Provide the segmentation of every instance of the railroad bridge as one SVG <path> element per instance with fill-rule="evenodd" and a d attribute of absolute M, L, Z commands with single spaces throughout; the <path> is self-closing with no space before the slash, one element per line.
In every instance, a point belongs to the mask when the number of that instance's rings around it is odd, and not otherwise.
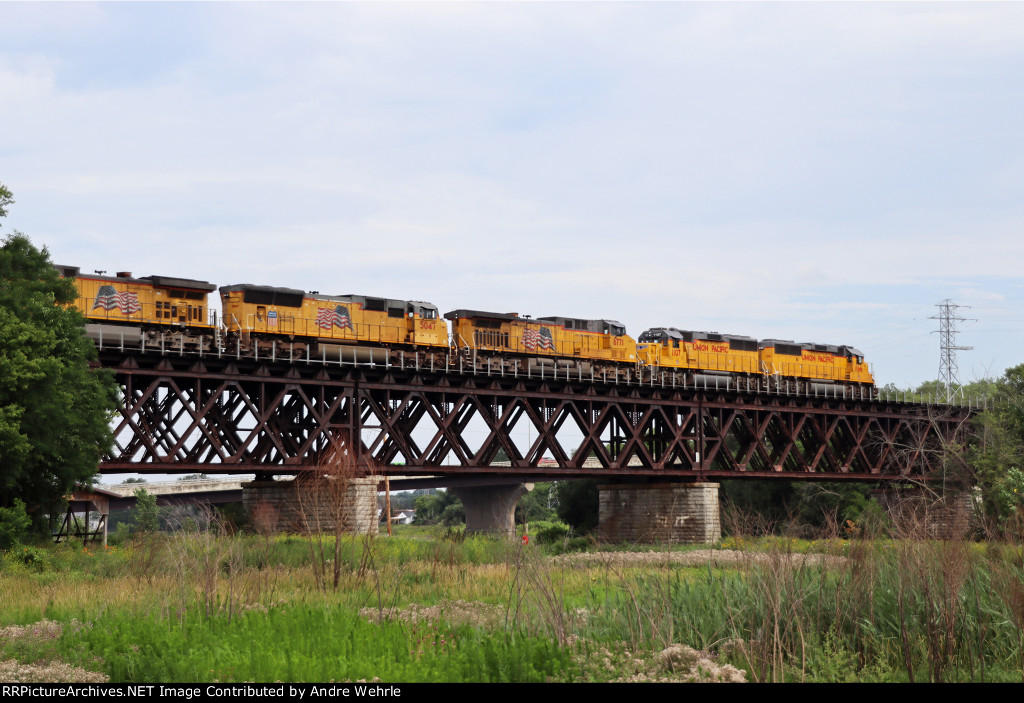
<path fill-rule="evenodd" d="M 971 408 L 882 399 L 862 393 L 840 397 L 757 393 L 756 389 L 734 386 L 680 385 L 663 373 L 643 380 L 627 372 L 611 377 L 548 368 L 512 374 L 464 368 L 454 359 L 442 365 L 399 353 L 332 359 L 292 358 L 286 346 L 254 357 L 222 350 L 125 349 L 122 344 L 97 341 L 101 366 L 112 370 L 124 392 L 113 452 L 102 460 L 100 472 L 257 474 L 245 491 L 263 497 L 301 483 L 274 481 L 273 476 L 323 474 L 323 466 L 343 467 L 348 482 L 359 481 L 376 489 L 377 478 L 392 475 L 488 478 L 487 486 L 454 488 L 466 504 L 468 527 L 506 529 L 525 482 L 591 477 L 608 480 L 601 490 L 601 533 L 620 538 L 714 539 L 718 530 L 718 479 L 761 478 L 812 480 L 926 481 L 940 470 L 945 449 L 962 440 Z M 272 500 L 278 509 L 291 498 Z"/>

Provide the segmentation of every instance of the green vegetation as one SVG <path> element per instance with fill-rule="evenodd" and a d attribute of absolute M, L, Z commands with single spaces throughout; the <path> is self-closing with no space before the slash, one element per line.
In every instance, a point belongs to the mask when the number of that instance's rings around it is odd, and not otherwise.
<path fill-rule="evenodd" d="M 75 300 L 75 287 L 54 269 L 46 249 L 36 249 L 27 237 L 17 232 L 7 237 L 0 249 L 0 477 L 0 508 L 14 508 L 16 500 L 21 500 L 36 532 L 47 532 L 51 516 L 60 515 L 63 498 L 78 483 L 88 484 L 95 475 L 101 451 L 113 441 L 108 419 L 116 407 L 116 387 L 111 373 L 89 369 L 88 362 L 97 358 L 93 345 L 83 334 L 84 317 L 67 305 Z M 6 215 L 6 205 L 12 202 L 9 191 L 0 185 L 0 216 Z"/>
<path fill-rule="evenodd" d="M 539 521 L 551 521 L 557 519 L 557 514 L 555 508 L 551 506 L 557 502 L 557 485 L 549 482 L 540 482 L 535 484 L 533 489 L 522 496 L 517 503 L 515 511 L 515 523 L 520 524 L 532 524 Z"/>
<path fill-rule="evenodd" d="M 570 677 L 569 656 L 552 639 L 503 633 L 492 637 L 473 627 L 434 626 L 412 639 L 409 626 L 390 620 L 377 625 L 342 605 L 294 603 L 264 610 L 250 610 L 232 617 L 221 611 L 208 618 L 191 614 L 173 621 L 159 615 L 144 616 L 117 614 L 107 619 L 104 627 L 79 631 L 76 637 L 84 654 L 82 665 L 95 653 L 111 663 L 107 670 L 112 680 L 161 682 L 370 680 L 376 677 L 388 682 L 542 682 L 549 676 Z M 275 646 L 259 646 L 272 641 Z"/>
<path fill-rule="evenodd" d="M 972 483 L 980 488 L 986 515 L 991 525 L 1012 525 L 1019 528 L 1024 520 L 1024 411 L 1024 364 L 1006 370 L 1002 378 L 988 384 L 987 390 L 993 399 L 985 411 L 976 416 L 974 426 L 976 440 L 964 457 Z"/>
<path fill-rule="evenodd" d="M 959 388 L 964 398 L 984 409 L 972 417 L 965 445 L 930 449 L 941 452 L 945 474 L 942 481 L 921 487 L 923 493 L 938 494 L 947 489 L 977 491 L 985 524 L 980 527 L 988 535 L 1020 536 L 1024 529 L 1024 368 L 1023 364 L 1007 369 L 1003 377 L 976 381 Z M 881 509 L 870 497 L 871 489 L 886 487 L 862 483 L 759 481 L 722 481 L 723 529 L 730 534 L 772 533 L 808 535 L 877 519 Z M 883 396 L 938 402 L 931 411 L 941 415 L 945 406 L 936 399 L 945 398 L 945 388 L 937 381 L 928 381 L 915 388 L 900 389 L 891 384 L 880 389 Z"/>
<path fill-rule="evenodd" d="M 14 202 L 12 192 L 0 182 L 0 218 L 7 216 L 7 207 Z"/>
<path fill-rule="evenodd" d="M 565 480 L 558 482 L 556 490 L 557 494 L 557 513 L 559 518 L 574 529 L 578 533 L 587 533 L 595 530 L 598 524 L 598 483 L 597 479 Z"/>
<path fill-rule="evenodd" d="M 721 482 L 721 494 L 724 502 L 723 517 L 723 530 L 728 534 L 799 534 L 807 536 L 834 529 L 838 526 L 859 523 L 880 509 L 871 501 L 870 495 L 873 485 L 867 483 L 787 481 L 777 480 L 725 480 Z"/>
<path fill-rule="evenodd" d="M 865 485 L 848 483 L 723 482 L 728 537 L 713 549 L 598 545 L 585 535 L 597 525 L 597 481 L 539 483 L 517 506 L 516 524 L 528 525 L 530 540 L 497 540 L 464 534 L 464 507 L 451 491 L 419 491 L 394 496 L 392 510 L 415 506 L 417 526 L 397 526 L 394 538 L 253 534 L 247 516 L 229 508 L 217 514 L 180 514 L 177 533 L 160 532 L 161 511 L 144 487 L 136 491 L 135 531 L 123 522 L 107 547 L 31 543 L 74 485 L 91 481 L 100 452 L 110 441 L 107 419 L 117 400 L 111 376 L 87 369 L 95 351 L 81 333 L 82 317 L 66 307 L 74 291 L 53 269 L 47 253 L 16 232 L 0 247 L 0 594 L 0 679 L 151 682 L 380 680 L 387 682 L 691 681 L 696 680 L 812 681 L 1024 681 L 1024 552 L 1018 543 L 1024 521 L 1024 364 L 964 390 L 992 399 L 974 421 L 974 440 L 967 448 L 944 448 L 950 486 L 980 488 L 987 523 L 978 528 L 990 541 L 932 540 L 923 524 L 888 525 Z M 931 381 L 909 392 L 932 399 L 942 390 Z M 0 218 L 14 199 L 0 183 Z M 28 672 L 38 662 L 55 662 L 55 668 Z M 830 540 L 805 539 L 826 530 Z"/>
<path fill-rule="evenodd" d="M 143 488 L 135 490 L 134 495 L 136 499 L 135 516 L 135 520 L 137 528 L 140 532 L 156 532 L 159 528 L 159 512 L 155 495 L 149 493 Z"/>
<path fill-rule="evenodd" d="M 430 525 L 439 524 L 451 526 L 465 522 L 465 509 L 461 501 L 452 491 L 440 490 L 432 490 L 415 498 L 414 507 L 416 514 L 414 520 L 416 525 Z"/>
<path fill-rule="evenodd" d="M 27 515 L 24 502 L 19 499 L 15 498 L 11 508 L 0 508 L 0 549 L 8 549 L 19 543 L 27 533 L 31 525 L 31 520 Z"/>
<path fill-rule="evenodd" d="M 16 546 L 0 558 L 0 626 L 50 622 L 64 634 L 38 640 L 0 636 L 0 660 L 58 661 L 120 681 L 309 681 L 374 679 L 385 681 L 545 681 L 682 680 L 738 677 L 761 681 L 1019 681 L 1024 675 L 1024 554 L 1019 546 L 884 537 L 822 540 L 729 538 L 715 549 L 597 549 L 565 554 L 567 526 L 536 522 L 530 543 L 465 536 L 442 528 L 398 527 L 394 538 L 344 536 L 338 550 L 341 579 L 339 589 L 317 577 L 307 536 L 227 535 L 217 530 L 145 535 L 122 547 Z"/>

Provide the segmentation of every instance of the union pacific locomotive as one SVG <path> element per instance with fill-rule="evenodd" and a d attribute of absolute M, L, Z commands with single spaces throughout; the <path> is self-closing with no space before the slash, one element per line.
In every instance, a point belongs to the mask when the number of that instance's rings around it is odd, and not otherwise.
<path fill-rule="evenodd" d="M 515 314 L 456 309 L 441 317 L 436 306 L 428 302 L 355 295 L 326 295 L 289 288 L 247 284 L 220 286 L 221 320 L 209 308 L 208 295 L 218 287 L 205 281 L 157 276 L 135 278 L 129 273 L 84 275 L 75 267 L 57 266 L 63 276 L 73 277 L 80 293 L 76 306 L 89 321 L 88 334 L 99 341 L 117 339 L 130 346 L 160 345 L 171 349 L 230 352 L 247 355 L 378 363 L 412 363 L 492 373 L 669 383 L 678 386 L 826 395 L 871 394 L 875 382 L 862 352 L 850 346 L 814 344 L 662 327 L 649 329 L 633 340 L 621 322 L 556 316 L 535 318 Z"/>

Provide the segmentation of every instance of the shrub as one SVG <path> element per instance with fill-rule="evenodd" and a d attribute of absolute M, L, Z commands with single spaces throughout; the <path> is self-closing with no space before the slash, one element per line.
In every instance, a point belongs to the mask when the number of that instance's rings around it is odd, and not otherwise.
<path fill-rule="evenodd" d="M 25 503 L 16 497 L 11 508 L 0 508 L 0 550 L 9 549 L 20 542 L 28 530 L 31 524 L 31 518 L 27 515 Z"/>
<path fill-rule="evenodd" d="M 562 541 L 567 538 L 570 532 L 569 526 L 562 522 L 542 521 L 537 521 L 532 524 L 532 533 L 537 542 L 543 544 L 550 544 Z"/>

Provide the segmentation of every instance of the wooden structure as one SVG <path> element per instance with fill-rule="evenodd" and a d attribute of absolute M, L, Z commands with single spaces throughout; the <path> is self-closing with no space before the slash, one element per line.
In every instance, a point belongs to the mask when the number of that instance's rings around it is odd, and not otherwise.
<path fill-rule="evenodd" d="M 110 510 L 110 499 L 113 494 L 101 489 L 86 490 L 82 488 L 69 497 L 67 510 L 60 528 L 53 536 L 56 543 L 73 538 L 81 539 L 84 543 L 93 542 L 102 542 L 103 546 L 107 544 L 107 522 Z"/>

